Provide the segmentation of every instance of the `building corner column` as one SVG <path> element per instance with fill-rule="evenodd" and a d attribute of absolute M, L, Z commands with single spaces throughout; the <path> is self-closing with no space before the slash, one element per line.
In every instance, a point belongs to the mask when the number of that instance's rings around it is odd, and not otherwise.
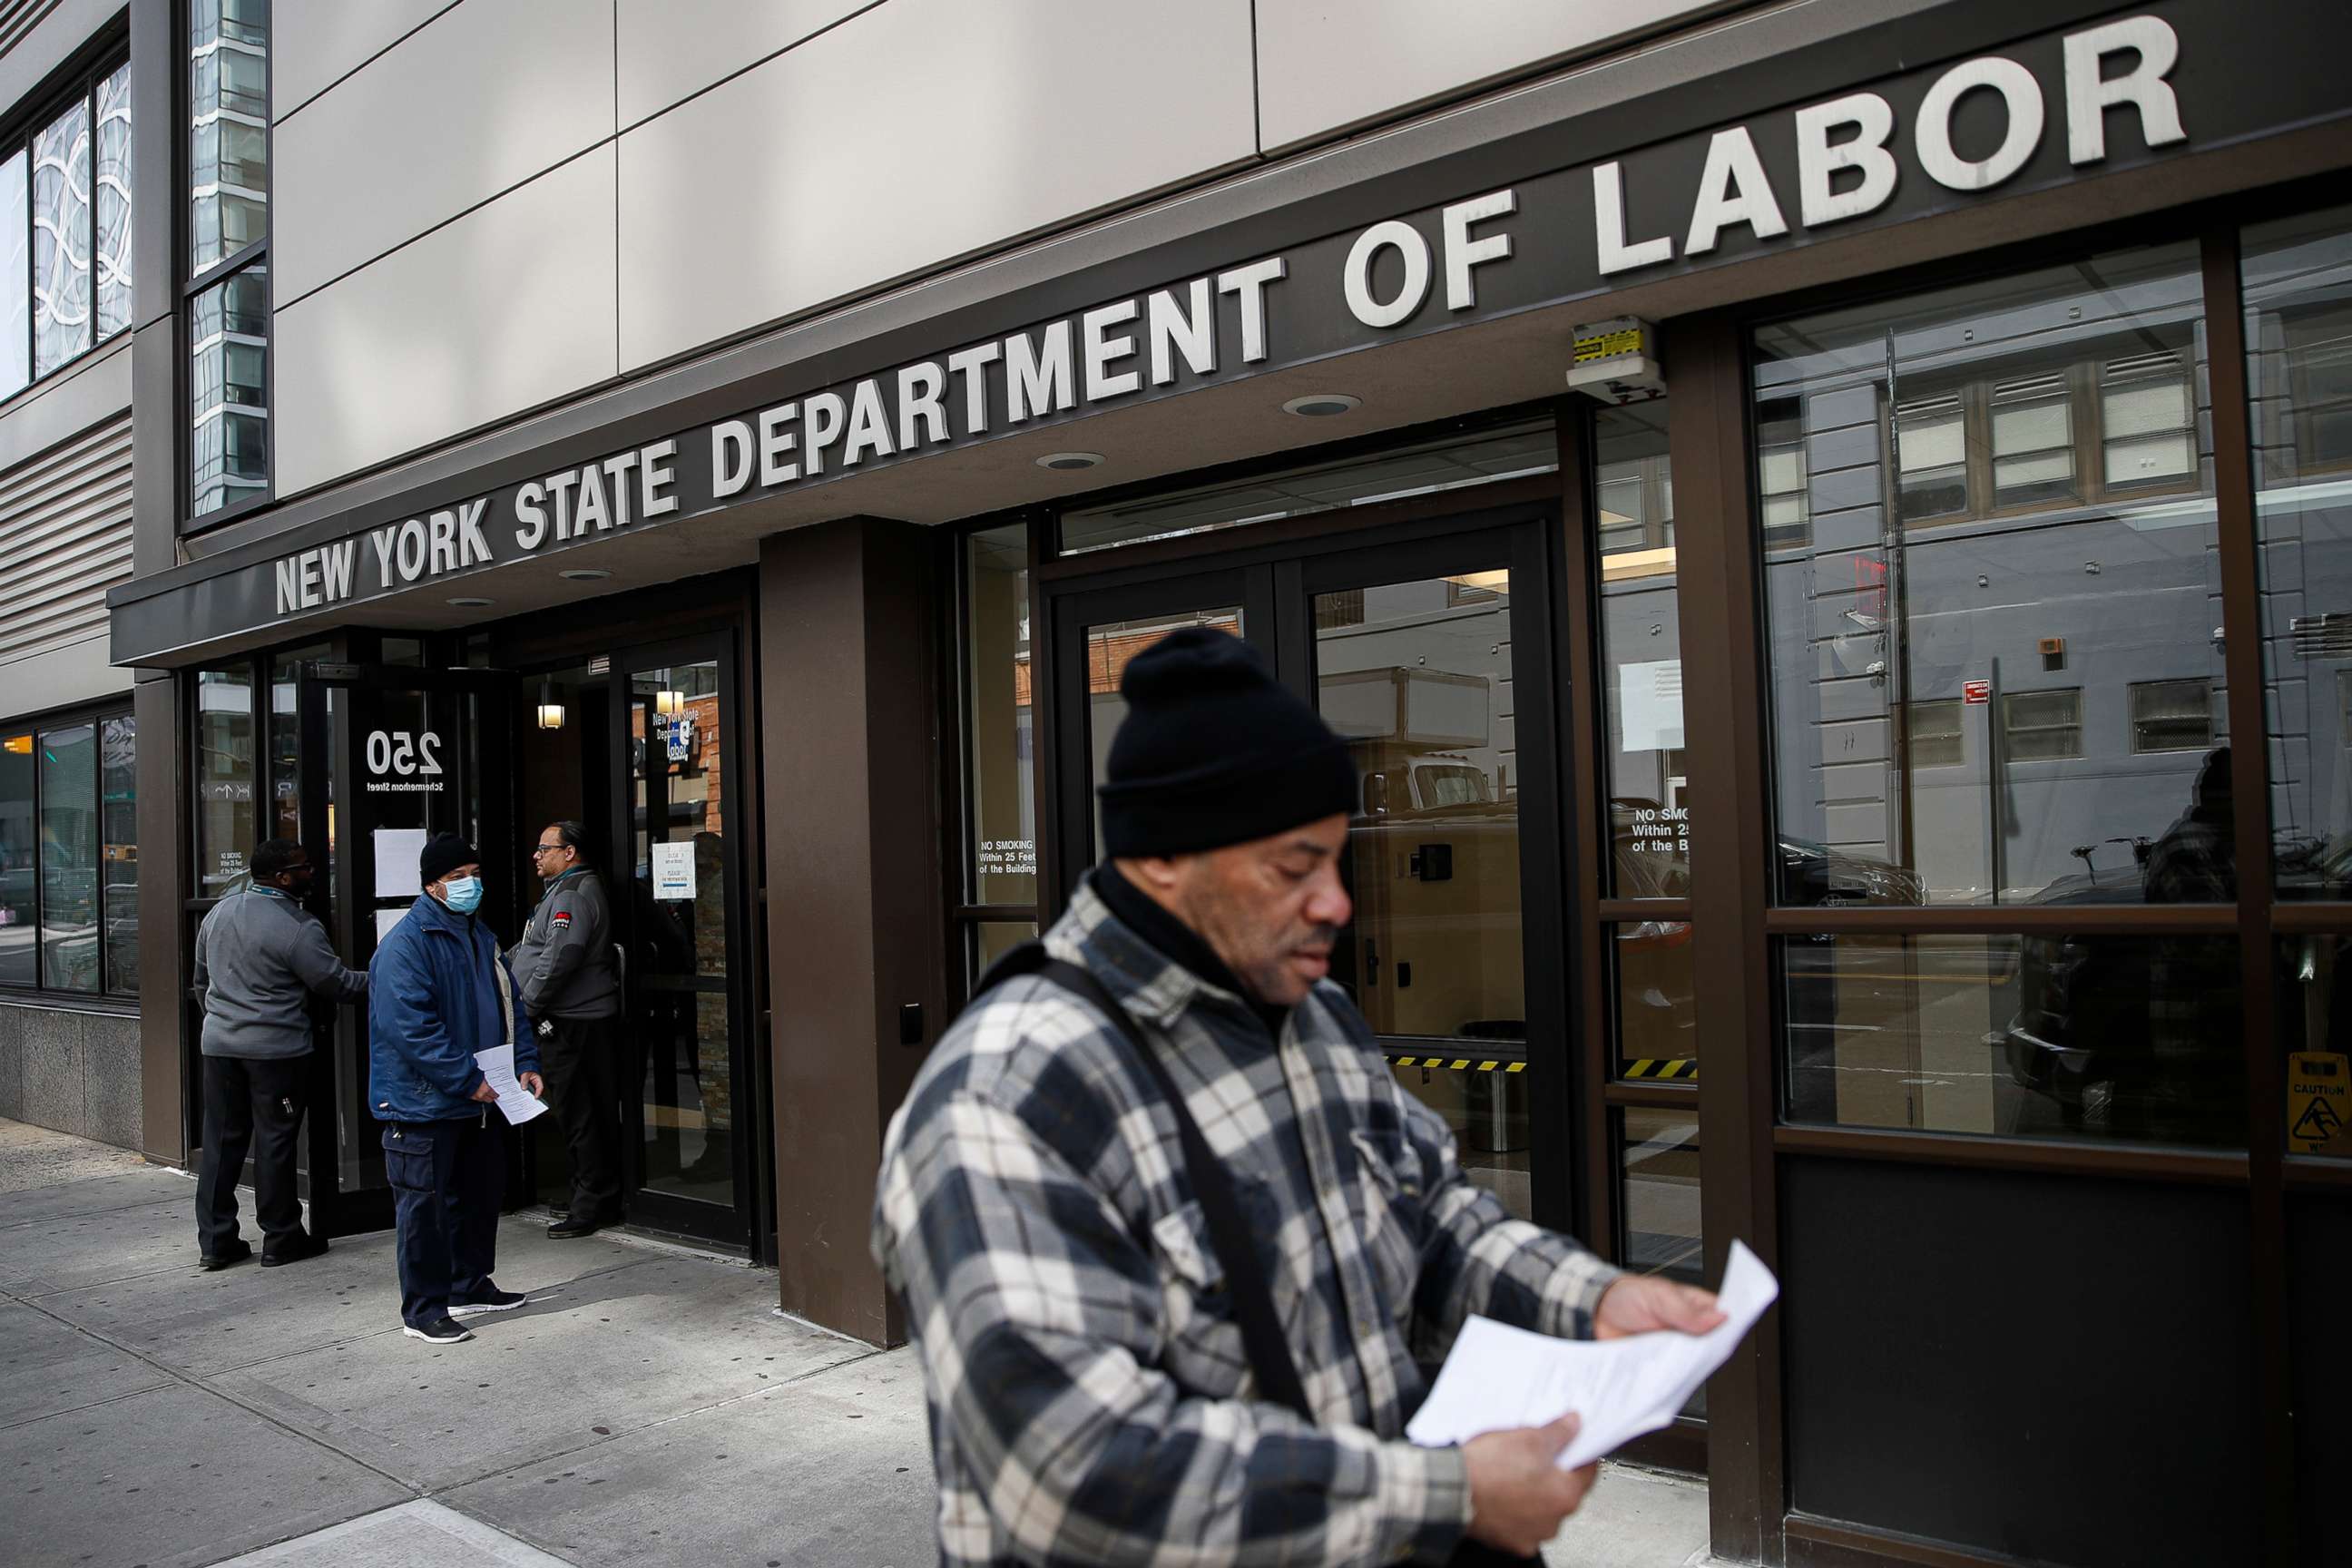
<path fill-rule="evenodd" d="M 176 343 L 180 170 L 176 87 L 185 57 L 172 0 L 132 0 L 129 6 L 134 168 L 161 174 L 134 182 L 131 325 L 132 416 L 132 573 L 136 578 L 166 571 L 178 563 L 179 363 Z M 177 676 L 167 669 L 134 671 L 136 823 L 139 846 L 141 1152 L 152 1161 L 183 1165 L 192 1154 L 184 1108 L 188 1094 L 183 1032 L 188 1020 L 184 905 L 187 897 L 182 722 Z"/>
<path fill-rule="evenodd" d="M 761 543 L 759 586 L 761 711 L 754 720 L 762 749 L 779 1293 L 784 1310 L 877 1345 L 904 1341 L 903 1315 L 866 1250 L 881 1138 L 947 1008 L 938 822 L 940 728 L 935 679 L 938 599 L 930 542 L 919 527 L 878 519 L 853 518 L 772 535 Z"/>

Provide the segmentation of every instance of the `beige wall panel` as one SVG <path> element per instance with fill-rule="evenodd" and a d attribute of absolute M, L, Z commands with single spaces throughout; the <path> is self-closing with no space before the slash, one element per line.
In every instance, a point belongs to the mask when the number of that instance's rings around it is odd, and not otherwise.
<path fill-rule="evenodd" d="M 1254 147 L 1247 0 L 1203 0 L 1182 5 L 1125 0 L 891 0 L 622 137 L 622 355 L 630 369 L 1106 205 L 1248 158 Z"/>
<path fill-rule="evenodd" d="M 1255 0 L 1262 145 L 1270 152 L 1568 55 L 1590 51 L 1612 39 L 1648 31 L 1679 16 L 1722 7 L 1723 0 L 1485 0 L 1466 5 L 1432 4 L 1430 0 Z"/>
<path fill-rule="evenodd" d="M 132 690 L 133 670 L 109 665 L 109 639 L 103 632 L 86 640 L 15 660 L 0 661 L 0 689 L 11 694 L 0 706 L 41 708 L 97 700 Z"/>
<path fill-rule="evenodd" d="M 607 8 L 576 0 L 468 0 L 275 128 L 274 298 L 289 302 L 503 190 L 515 186 L 613 133 L 612 19 Z"/>
<path fill-rule="evenodd" d="M 614 152 L 608 142 L 275 315 L 277 489 L 284 497 L 607 379 L 614 373 Z"/>
<path fill-rule="evenodd" d="M 276 0 L 270 8 L 273 37 L 272 113 L 278 120 L 290 115 L 337 80 L 453 4 L 454 0 Z"/>
<path fill-rule="evenodd" d="M 651 116 L 709 86 L 805 38 L 869 4 L 872 0 L 695 0 L 685 5 L 675 0 L 618 0 L 615 17 L 619 68 L 617 88 L 621 124 L 627 125 Z"/>

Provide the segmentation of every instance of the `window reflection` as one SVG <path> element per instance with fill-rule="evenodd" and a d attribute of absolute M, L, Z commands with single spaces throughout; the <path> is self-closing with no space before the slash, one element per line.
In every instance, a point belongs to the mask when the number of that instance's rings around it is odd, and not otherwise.
<path fill-rule="evenodd" d="M 1620 1264 L 1634 1272 L 1662 1274 L 1693 1284 L 1704 1284 L 1700 1198 L 1699 1128 L 1695 1117 L 1676 1111 L 1628 1108 L 1618 1112 L 1623 1218 Z"/>
<path fill-rule="evenodd" d="M 1445 1042 L 1442 1058 L 1398 1068 L 1402 1079 L 1454 1127 L 1465 1172 L 1523 1216 L 1530 1212 L 1519 832 L 1509 572 L 1491 568 L 1320 594 L 1313 599 L 1315 677 L 1318 711 L 1348 743 L 1360 782 L 1360 808 L 1351 820 L 1344 871 L 1354 903 L 1353 923 L 1334 952 L 1332 978 L 1348 990 L 1372 1027 L 1410 1057 L 1412 1041 Z"/>
<path fill-rule="evenodd" d="M 267 489 L 268 475 L 268 268 L 257 261 L 195 297 L 190 315 L 191 510 L 196 516 L 228 507 Z"/>
<path fill-rule="evenodd" d="M 99 79 L 95 88 L 96 123 L 94 190 L 96 333 L 101 339 L 131 324 L 132 240 L 131 68 L 127 61 L 110 74 Z"/>
<path fill-rule="evenodd" d="M 29 152 L 21 146 L 0 162 L 0 397 L 15 394 L 30 381 L 30 267 L 26 254 L 30 244 Z"/>
<path fill-rule="evenodd" d="M 2032 1138 L 2087 1138 L 2242 1147 L 2245 1119 L 2241 994 L 2234 938 L 2038 935 L 1788 938 L 1778 944 L 1786 1051 L 1785 1105 L 1790 1121 Z"/>
<path fill-rule="evenodd" d="M 2271 784 L 2278 895 L 2300 900 L 2352 898 L 2352 207 L 2248 230 L 2242 247 L 2248 384 L 2262 558 L 2266 694 L 2272 721 Z"/>
<path fill-rule="evenodd" d="M 1699 1067 L 1695 1010 L 1696 978 L 1691 925 L 1680 921 L 1649 921 L 1608 927 L 1614 971 L 1612 997 L 1617 1039 L 1618 1072 L 1630 1079 L 1696 1082 Z"/>
<path fill-rule="evenodd" d="M 1755 374 L 1784 904 L 1856 901 L 1807 873 L 1842 860 L 1879 902 L 1988 903 L 2137 902 L 2227 879 L 2177 879 L 2159 895 L 2144 875 L 2163 845 L 2188 836 L 2226 862 L 2228 824 L 2204 816 L 2223 671 L 2210 469 L 2200 426 L 2201 284 L 2195 247 L 2177 245 L 1760 329 Z"/>
<path fill-rule="evenodd" d="M 256 840 L 255 814 L 256 738 L 254 734 L 252 678 L 249 668 L 201 671 L 196 679 L 197 893 L 202 898 L 216 898 L 239 889 Z"/>
<path fill-rule="evenodd" d="M 37 980 L 38 830 L 35 818 L 35 736 L 27 731 L 0 736 L 0 985 L 33 986 Z"/>
<path fill-rule="evenodd" d="M 1464 604 L 1449 598 L 1456 581 L 1444 577 L 1317 595 L 1315 651 L 1318 704 L 1323 718 L 1348 743 L 1360 782 L 1362 807 L 1350 826 L 1349 860 L 1355 923 L 1334 970 L 1378 1033 L 1390 1035 L 1524 1041 L 1525 1010 L 1520 944 L 1519 846 L 1508 573 L 1499 570 L 1466 574 L 1487 597 Z"/>
<path fill-rule="evenodd" d="M 730 959 L 727 921 L 723 716 L 716 660 L 635 672 L 628 678 L 630 861 L 625 921 L 624 971 L 628 979 L 629 1024 L 644 1052 L 642 1183 L 647 1189 L 728 1205 L 734 1196 L 732 1040 L 725 979 Z"/>
<path fill-rule="evenodd" d="M 191 271 L 197 273 L 266 236 L 269 179 L 268 106 L 269 23 L 268 0 L 191 0 L 188 12 L 190 33 L 190 85 Z"/>
<path fill-rule="evenodd" d="M 1594 418 L 1595 499 L 1601 605 L 1602 702 L 1606 714 L 1612 841 L 1610 892 L 1622 898 L 1687 896 L 1688 840 L 1677 564 L 1664 399 L 1601 410 Z"/>
<path fill-rule="evenodd" d="M 101 864 L 95 724 L 84 723 L 40 731 L 37 742 L 39 776 L 42 984 L 53 989 L 96 993 L 101 983 L 98 908 Z"/>
<path fill-rule="evenodd" d="M 36 133 L 31 146 L 34 265 L 34 371 L 43 375 L 89 349 L 92 341 L 90 258 L 91 145 L 89 104 L 84 99 Z"/>
<path fill-rule="evenodd" d="M 1032 757 L 1034 712 L 1026 527 L 1016 525 L 973 534 L 967 542 L 966 711 L 971 864 L 968 873 L 971 902 L 1027 906 L 1036 901 L 1036 822 Z"/>
<path fill-rule="evenodd" d="M 139 973 L 138 847 L 136 815 L 136 726 L 131 715 L 105 719 L 100 725 L 100 809 L 102 824 L 102 885 L 105 968 L 104 989 L 110 994 L 136 996 Z"/>

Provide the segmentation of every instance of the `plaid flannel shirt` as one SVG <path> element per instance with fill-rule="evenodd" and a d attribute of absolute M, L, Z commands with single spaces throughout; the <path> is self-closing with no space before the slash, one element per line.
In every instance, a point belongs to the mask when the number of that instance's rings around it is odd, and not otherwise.
<path fill-rule="evenodd" d="M 929 1057 L 887 1136 L 871 1243 L 889 1282 L 903 1293 L 927 1384 L 942 1563 L 1340 1564 L 1444 1557 L 1464 1536 L 1470 1506 L 1461 1450 L 1413 1447 L 1401 1433 L 1426 1390 L 1416 1359 L 1434 1363 L 1472 1312 L 1560 1336 L 1589 1337 L 1597 1300 L 1617 1272 L 1568 1238 L 1518 1220 L 1462 1173 L 1448 1127 L 1393 1079 L 1360 1015 L 1328 981 L 1289 1016 L 1278 1045 L 1246 1003 L 1157 952 L 1084 886 L 1045 940 L 1054 955 L 1086 966 L 1128 1007 L 1163 1058 L 1209 1145 L 1232 1173 L 1316 1422 L 1257 1398 L 1214 1248 L 1188 1184 L 1176 1125 L 1116 1026 L 1077 998 L 1035 975 L 1005 982 L 967 1013 Z"/>

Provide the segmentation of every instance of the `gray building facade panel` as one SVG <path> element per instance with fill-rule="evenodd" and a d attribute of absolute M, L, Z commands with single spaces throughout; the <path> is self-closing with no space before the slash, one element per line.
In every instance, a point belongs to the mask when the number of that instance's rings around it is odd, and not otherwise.
<path fill-rule="evenodd" d="M 614 34 L 609 12 L 563 0 L 501 0 L 496 4 L 463 4 L 436 17 L 294 113 L 278 113 L 271 135 L 272 192 L 271 256 L 275 308 L 281 313 L 309 294 L 481 204 L 523 184 L 613 136 Z M 581 209 L 565 216 L 566 247 L 592 245 L 601 214 Z M 479 272 L 457 267 L 444 273 L 441 289 L 462 299 L 485 280 Z M 413 324 L 428 331 L 460 332 L 467 323 L 428 312 Z M 289 69 L 289 49 L 279 48 L 278 70 Z M 303 326 L 290 321 L 286 330 L 299 342 Z"/>

